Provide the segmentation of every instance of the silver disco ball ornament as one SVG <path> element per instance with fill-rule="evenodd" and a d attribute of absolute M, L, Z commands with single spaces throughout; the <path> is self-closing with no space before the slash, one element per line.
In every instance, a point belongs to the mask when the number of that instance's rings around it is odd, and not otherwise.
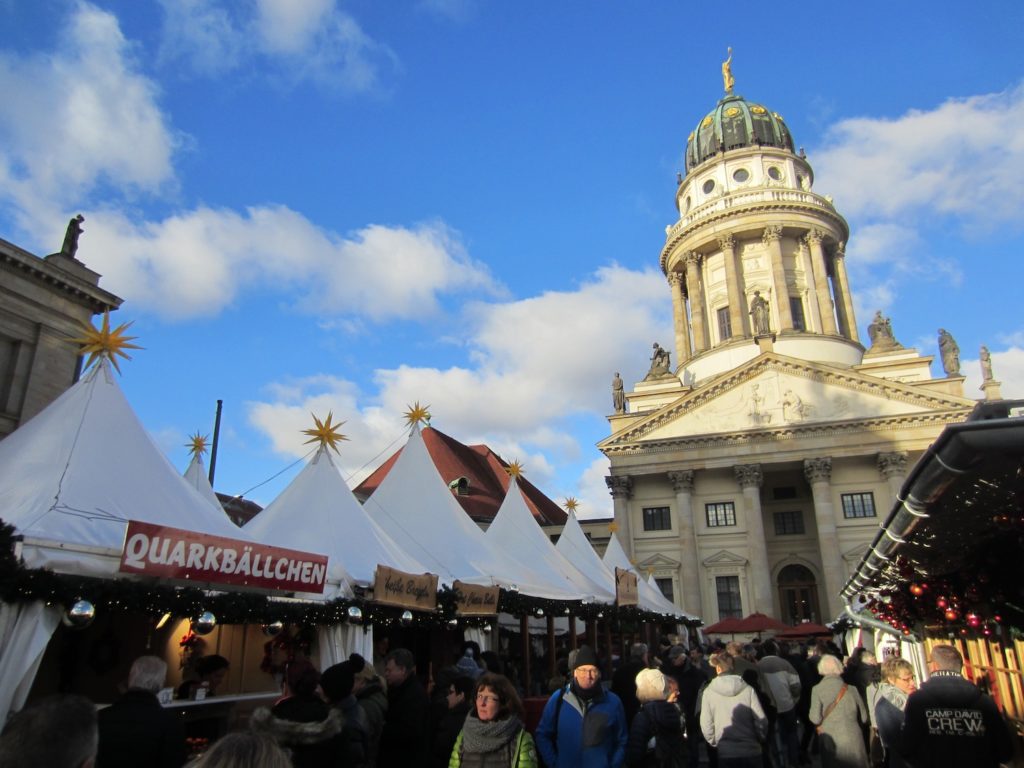
<path fill-rule="evenodd" d="M 280 621 L 276 621 L 271 623 L 263 625 L 263 631 L 266 636 L 272 637 L 276 636 L 282 632 L 284 628 L 284 623 Z"/>
<path fill-rule="evenodd" d="M 408 626 L 412 624 L 414 618 L 413 614 L 410 610 L 406 610 L 401 613 L 400 621 L 403 626 Z"/>
<path fill-rule="evenodd" d="M 361 624 L 363 620 L 363 613 L 360 607 L 356 606 L 350 606 L 347 611 L 347 615 L 349 623 L 357 625 Z"/>
<path fill-rule="evenodd" d="M 540 618 L 544 617 L 545 613 L 543 609 L 542 608 L 538 608 L 535 613 L 536 617 Z"/>
<path fill-rule="evenodd" d="M 447 622 L 447 626 L 451 629 L 455 629 L 459 626 L 457 618 L 452 618 Z"/>
<path fill-rule="evenodd" d="M 62 616 L 62 623 L 69 628 L 78 629 L 83 629 L 90 625 L 95 617 L 95 606 L 90 602 L 81 598 L 73 604 Z"/>
<path fill-rule="evenodd" d="M 486 634 L 490 634 L 492 631 L 492 626 L 489 624 L 485 624 L 480 628 L 483 633 Z"/>
<path fill-rule="evenodd" d="M 194 632 L 199 635 L 206 635 L 213 631 L 217 625 L 217 618 L 212 612 L 204 611 L 192 621 L 191 625 Z"/>

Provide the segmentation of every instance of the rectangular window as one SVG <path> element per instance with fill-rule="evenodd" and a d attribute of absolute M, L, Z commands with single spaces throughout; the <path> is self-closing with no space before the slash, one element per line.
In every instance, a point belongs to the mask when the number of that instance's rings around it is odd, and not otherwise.
<path fill-rule="evenodd" d="M 655 583 L 663 595 L 670 601 L 674 601 L 674 597 L 673 582 L 672 578 L 655 578 Z"/>
<path fill-rule="evenodd" d="M 790 297 L 790 306 L 794 330 L 806 331 L 806 324 L 802 299 L 799 297 Z"/>
<path fill-rule="evenodd" d="M 735 507 L 733 502 L 706 503 L 706 518 L 708 527 L 736 526 Z"/>
<path fill-rule="evenodd" d="M 805 533 L 804 525 L 801 511 L 786 511 L 773 513 L 775 533 L 777 535 L 801 535 Z"/>
<path fill-rule="evenodd" d="M 841 494 L 844 519 L 876 517 L 876 513 L 874 504 L 873 493 L 868 492 L 862 493 Z"/>
<path fill-rule="evenodd" d="M 643 508 L 643 531 L 671 530 L 671 525 L 669 507 L 657 507 L 655 508 Z"/>
<path fill-rule="evenodd" d="M 720 619 L 729 618 L 741 618 L 743 614 L 741 605 L 738 576 L 721 576 L 716 578 L 716 586 L 718 605 L 718 614 Z"/>
<path fill-rule="evenodd" d="M 732 334 L 731 325 L 728 306 L 716 310 L 720 341 L 724 341 L 731 338 Z"/>

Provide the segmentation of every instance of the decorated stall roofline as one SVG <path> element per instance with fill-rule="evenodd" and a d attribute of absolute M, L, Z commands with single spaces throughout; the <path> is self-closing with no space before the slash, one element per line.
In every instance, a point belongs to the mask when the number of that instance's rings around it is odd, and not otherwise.
<path fill-rule="evenodd" d="M 0 599 L 9 603 L 41 602 L 69 606 L 81 599 L 89 600 L 100 611 L 115 613 L 139 613 L 157 618 L 168 613 L 179 618 L 193 618 L 206 611 L 213 613 L 220 624 L 268 624 L 279 621 L 299 625 L 329 625 L 350 623 L 349 608 L 358 608 L 362 616 L 358 623 L 385 626 L 401 623 L 402 609 L 378 604 L 368 597 L 340 598 L 326 602 L 301 601 L 257 592 L 216 591 L 193 586 L 170 586 L 143 579 L 107 579 L 55 573 L 49 569 L 26 569 L 14 555 L 14 545 L 17 540 L 13 526 L 0 522 Z M 584 620 L 607 619 L 624 622 L 677 620 L 665 614 L 648 612 L 634 607 L 617 608 L 610 604 L 552 600 L 522 594 L 516 591 L 500 589 L 497 611 L 515 616 L 571 616 Z M 413 612 L 412 626 L 485 627 L 493 622 L 492 616 L 465 616 L 458 613 L 459 591 L 443 585 L 437 591 L 437 610 L 428 612 Z"/>

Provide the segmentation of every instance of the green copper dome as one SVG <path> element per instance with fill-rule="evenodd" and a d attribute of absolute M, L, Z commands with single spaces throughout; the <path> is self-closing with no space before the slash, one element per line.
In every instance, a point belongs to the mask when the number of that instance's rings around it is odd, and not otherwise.
<path fill-rule="evenodd" d="M 686 172 L 719 153 L 739 148 L 762 146 L 773 147 L 793 151 L 793 142 L 790 133 L 781 116 L 761 105 L 749 102 L 741 96 L 729 94 L 719 101 L 714 110 L 705 116 L 688 138 L 685 159 Z"/>

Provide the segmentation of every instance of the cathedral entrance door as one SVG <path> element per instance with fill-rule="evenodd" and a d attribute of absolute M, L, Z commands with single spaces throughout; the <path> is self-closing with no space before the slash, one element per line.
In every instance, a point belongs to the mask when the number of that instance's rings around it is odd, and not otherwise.
<path fill-rule="evenodd" d="M 817 622 L 821 621 L 818 599 L 818 592 L 813 573 L 806 567 L 799 565 L 790 565 L 783 568 L 778 577 L 778 584 L 783 622 L 793 625 L 806 621 Z"/>

